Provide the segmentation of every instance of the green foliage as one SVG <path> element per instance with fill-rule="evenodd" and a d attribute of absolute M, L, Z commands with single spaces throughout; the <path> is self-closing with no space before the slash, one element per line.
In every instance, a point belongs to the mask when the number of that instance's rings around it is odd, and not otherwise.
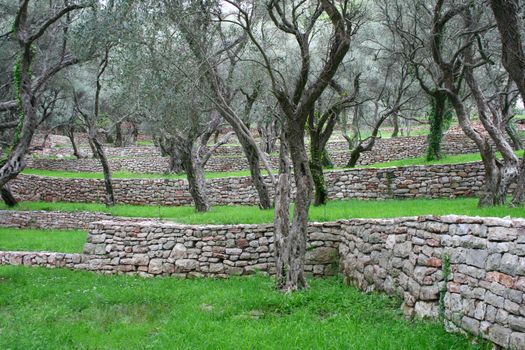
<path fill-rule="evenodd" d="M 439 97 L 430 99 L 430 104 L 431 108 L 428 116 L 430 124 L 430 131 L 427 138 L 428 140 L 428 145 L 427 160 L 429 161 L 442 159 L 441 144 L 443 135 L 450 126 L 453 116 L 453 112 L 448 98 L 438 95 Z M 442 106 L 438 106 L 438 99 L 442 98 L 444 98 L 443 104 Z M 445 108 L 441 113 L 440 108 Z"/>
<path fill-rule="evenodd" d="M 390 349 L 447 350 L 490 349 L 489 344 L 472 344 L 461 335 L 447 333 L 439 323 L 417 320 L 406 320 L 399 311 L 400 301 L 382 294 L 371 293 L 366 294 L 344 284 L 341 278 L 309 279 L 310 290 L 294 293 L 284 294 L 276 290 L 271 278 L 259 276 L 218 279 L 189 279 L 163 278 L 147 279 L 129 276 L 110 276 L 81 271 L 8 266 L 1 266 L 0 271 L 0 293 L 2 300 L 0 311 L 0 348 L 5 349 L 253 349 Z"/>
<path fill-rule="evenodd" d="M 439 300 L 439 308 L 440 318 L 444 320 L 445 312 L 445 306 L 444 299 L 447 292 L 447 285 L 448 281 L 451 271 L 450 261 L 450 257 L 447 253 L 442 256 L 442 264 L 443 280 L 444 282 L 442 287 L 440 291 Z"/>
<path fill-rule="evenodd" d="M 11 144 L 4 153 L 0 161 L 0 167 L 2 167 L 7 161 L 14 148 L 19 144 L 21 131 L 24 120 L 24 110 L 22 102 L 21 93 L 21 57 L 19 54 L 16 59 L 15 64 L 13 68 L 13 81 L 15 88 L 15 97 L 18 105 L 19 113 L 19 121 L 14 133 L 13 140 Z"/>

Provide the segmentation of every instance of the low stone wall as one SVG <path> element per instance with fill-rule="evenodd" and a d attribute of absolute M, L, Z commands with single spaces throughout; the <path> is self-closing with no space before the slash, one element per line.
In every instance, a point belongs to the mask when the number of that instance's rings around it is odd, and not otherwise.
<path fill-rule="evenodd" d="M 377 290 L 401 296 L 404 300 L 403 310 L 407 315 L 416 314 L 420 316 L 437 317 L 441 311 L 448 329 L 454 331 L 464 331 L 489 340 L 506 348 L 525 350 L 525 220 L 514 220 L 448 216 L 444 217 L 424 217 L 387 220 L 354 220 L 341 222 L 342 240 L 339 249 L 342 261 L 342 268 L 347 281 L 366 291 Z"/>
<path fill-rule="evenodd" d="M 49 211 L 27 211 L 5 210 L 0 210 L 0 227 L 7 228 L 19 228 L 57 230 L 87 230 L 90 224 L 97 221 L 107 220 L 133 222 L 137 222 L 144 221 L 144 218 L 126 218 L 116 217 L 106 213 L 88 212 L 71 212 Z"/>
<path fill-rule="evenodd" d="M 351 169 L 326 172 L 325 176 L 329 199 L 379 199 L 402 198 L 452 198 L 460 196 L 474 196 L 481 188 L 485 176 L 481 162 L 463 164 L 403 167 L 379 169 Z M 53 178 L 22 174 L 10 183 L 16 197 L 22 200 L 31 200 L 77 202 L 103 202 L 105 197 L 103 180 L 88 179 Z M 119 203 L 128 204 L 171 205 L 191 205 L 192 201 L 186 180 L 178 179 L 114 179 L 113 183 L 116 198 Z M 249 177 L 232 177 L 228 178 L 211 179 L 207 181 L 208 194 L 211 204 L 220 205 L 258 204 L 258 195 Z"/>
<path fill-rule="evenodd" d="M 164 173 L 168 168 L 169 161 L 167 157 L 161 157 L 160 152 L 156 147 L 149 146 L 145 147 L 129 147 L 123 148 L 107 147 L 106 150 L 109 157 L 122 157 L 109 159 L 112 171 L 127 171 L 137 173 Z M 378 139 L 372 151 L 364 152 L 358 161 L 358 165 L 366 165 L 422 156 L 426 153 L 426 137 L 422 136 L 415 137 L 404 137 L 389 139 Z M 218 172 L 247 170 L 249 166 L 240 146 L 224 146 L 218 148 L 205 166 L 206 171 L 213 171 Z M 49 170 L 101 172 L 101 166 L 99 161 L 95 159 L 44 159 L 28 159 L 28 167 Z M 443 151 L 447 154 L 455 154 L 474 153 L 478 152 L 476 145 L 462 134 L 448 134 L 444 136 Z M 343 167 L 349 162 L 350 154 L 346 141 L 329 142 L 327 147 L 335 167 Z M 62 148 L 43 150 L 44 155 L 70 155 L 72 151 Z M 278 168 L 278 156 L 270 156 L 269 158 L 274 168 Z M 90 154 L 90 150 L 82 149 L 83 154 Z"/>
<path fill-rule="evenodd" d="M 113 158 L 108 159 L 112 171 L 123 171 L 142 174 L 164 174 L 168 170 L 169 162 L 169 158 L 156 155 L 149 156 L 140 156 Z M 92 158 L 82 159 L 64 159 L 42 158 L 27 158 L 27 168 L 47 170 L 54 170 L 74 172 L 102 172 L 102 167 L 100 161 Z M 249 168 L 248 161 L 243 156 L 235 157 L 228 157 L 220 156 L 210 158 L 205 167 L 205 171 L 214 172 L 226 172 L 246 170 Z M 270 157 L 271 164 L 274 169 L 277 169 L 279 161 L 276 157 Z"/>
<path fill-rule="evenodd" d="M 0 264 L 22 265 L 35 265 L 49 267 L 65 267 L 109 273 L 118 273 L 137 274 L 147 277 L 158 275 L 182 277 L 245 275 L 259 271 L 271 274 L 275 272 L 273 246 L 273 225 L 214 225 L 198 226 L 146 221 L 140 222 L 111 221 L 92 222 L 83 255 L 73 254 L 22 252 L 0 252 Z M 307 260 L 305 270 L 310 276 L 330 276 L 338 272 L 338 247 L 340 239 L 333 224 L 311 223 L 309 233 Z"/>
<path fill-rule="evenodd" d="M 347 282 L 365 291 L 382 291 L 402 297 L 404 314 L 425 317 L 443 317 L 447 330 L 466 332 L 489 340 L 502 347 L 525 350 L 525 220 L 450 216 L 439 217 L 426 216 L 392 219 L 361 219 L 324 223 L 309 223 L 306 272 L 314 276 L 334 275 L 340 267 Z M 213 225 L 199 226 L 152 222 L 101 221 L 90 224 L 90 232 L 82 254 L 70 254 L 34 252 L 0 252 L 0 264 L 29 265 L 83 269 L 112 274 L 116 273 L 135 274 L 147 277 L 160 275 L 182 277 L 244 275 L 259 271 L 274 274 L 273 225 Z"/>

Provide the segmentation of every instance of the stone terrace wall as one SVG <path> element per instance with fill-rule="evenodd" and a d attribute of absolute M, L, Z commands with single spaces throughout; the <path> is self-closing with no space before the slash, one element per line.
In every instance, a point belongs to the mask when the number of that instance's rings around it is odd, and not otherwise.
<path fill-rule="evenodd" d="M 109 161 L 112 171 L 125 171 L 134 173 L 149 174 L 163 174 L 168 170 L 169 160 L 167 157 L 163 157 L 156 155 L 150 156 L 136 156 L 130 157 L 110 158 Z M 86 159 L 71 159 L 27 158 L 27 168 L 47 170 L 55 170 L 75 172 L 102 172 L 102 167 L 99 160 L 90 158 Z M 243 157 L 225 157 L 221 156 L 210 158 L 205 167 L 206 171 L 214 172 L 239 171 L 248 169 L 248 161 Z M 275 157 L 269 157 L 273 168 L 278 168 L 278 159 Z"/>
<path fill-rule="evenodd" d="M 106 220 L 134 222 L 144 221 L 144 218 L 126 218 L 116 217 L 106 213 L 86 212 L 71 212 L 49 211 L 27 211 L 5 210 L 0 210 L 0 227 L 9 228 L 53 229 L 54 230 L 87 230 L 91 222 Z"/>
<path fill-rule="evenodd" d="M 273 246 L 273 225 L 216 225 L 204 226 L 182 225 L 173 223 L 100 221 L 91 224 L 88 240 L 84 248 L 84 255 L 73 255 L 27 252 L 0 252 L 0 264 L 25 265 L 36 265 L 50 267 L 65 267 L 90 270 L 107 273 L 116 273 L 137 274 L 147 277 L 158 275 L 182 277 L 244 275 L 260 271 L 271 274 L 275 272 Z M 321 224 L 311 223 L 309 230 L 307 260 L 305 271 L 311 276 L 329 276 L 338 272 L 338 247 L 340 239 L 336 232 L 339 228 L 332 223 Z"/>
<path fill-rule="evenodd" d="M 146 147 L 129 147 L 123 148 L 107 147 L 106 149 L 109 157 L 122 157 L 120 158 L 111 158 L 110 163 L 113 171 L 128 171 L 136 173 L 164 173 L 168 167 L 168 158 L 160 156 L 160 151 L 156 147 L 148 146 Z M 379 139 L 372 151 L 364 152 L 358 161 L 358 165 L 366 165 L 422 156 L 426 151 L 426 137 L 422 136 L 402 137 L 390 139 Z M 248 169 L 248 163 L 244 156 L 240 146 L 224 146 L 218 148 L 206 166 L 206 171 L 236 171 Z M 28 159 L 28 167 L 49 170 L 101 172 L 101 166 L 99 161 L 95 159 L 45 159 Z M 447 154 L 461 154 L 478 152 L 476 145 L 462 134 L 448 134 L 444 136 L 443 151 Z M 336 167 L 342 167 L 346 165 L 350 156 L 346 142 L 329 142 L 328 147 L 333 162 Z M 72 154 L 72 150 L 61 148 L 43 150 L 43 154 L 49 156 L 63 156 Z M 278 159 L 275 155 L 270 157 L 273 168 L 278 168 Z M 82 154 L 90 154 L 90 150 L 84 149 Z"/>
<path fill-rule="evenodd" d="M 338 260 L 346 281 L 365 291 L 377 290 L 401 296 L 404 301 L 402 308 L 405 314 L 426 317 L 443 316 L 448 330 L 467 332 L 488 339 L 501 347 L 525 350 L 525 220 L 450 216 L 438 217 L 426 216 L 409 218 L 344 220 L 330 223 L 311 223 L 309 227 L 306 271 L 313 276 L 327 276 L 336 272 Z M 259 270 L 270 274 L 274 272 L 273 243 L 273 225 L 243 225 L 195 226 L 170 223 L 99 221 L 91 224 L 89 237 L 82 254 L 18 252 L 0 252 L 0 264 L 31 265 L 85 269 L 105 273 L 139 274 L 146 277 L 159 275 L 180 277 L 244 275 Z"/>
<path fill-rule="evenodd" d="M 460 196 L 475 196 L 482 186 L 484 174 L 481 162 L 447 165 L 418 166 L 378 169 L 352 169 L 329 172 L 325 174 L 329 199 L 379 199 L 402 198 L 452 198 Z M 43 177 L 22 174 L 10 183 L 15 196 L 22 200 L 62 201 L 69 202 L 103 202 L 105 195 L 103 181 L 94 179 L 75 179 Z M 186 180 L 178 179 L 114 179 L 113 183 L 117 202 L 125 204 L 176 205 L 191 205 L 192 201 Z M 207 180 L 208 195 L 212 204 L 227 205 L 258 204 L 258 195 L 249 177 L 233 177 Z"/>
<path fill-rule="evenodd" d="M 354 220 L 341 222 L 342 240 L 339 248 L 342 261 L 342 268 L 347 281 L 366 291 L 377 290 L 399 295 L 404 299 L 403 310 L 407 314 L 436 317 L 440 310 L 440 294 L 444 299 L 441 305 L 448 329 L 455 331 L 461 330 L 484 338 L 506 348 L 525 350 L 525 220 L 514 220 L 448 216 L 444 217 L 426 217 L 385 220 Z M 447 268 L 451 271 L 445 282 L 444 273 Z"/>

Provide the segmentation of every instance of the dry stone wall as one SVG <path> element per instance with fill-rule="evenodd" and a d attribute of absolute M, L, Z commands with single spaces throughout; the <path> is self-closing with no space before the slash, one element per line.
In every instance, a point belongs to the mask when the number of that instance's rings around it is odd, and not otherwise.
<path fill-rule="evenodd" d="M 452 198 L 460 196 L 475 196 L 483 184 L 484 174 L 481 162 L 460 164 L 424 166 L 415 166 L 379 169 L 353 169 L 333 171 L 325 174 L 329 199 L 379 199 L 402 198 Z M 10 183 L 15 196 L 22 200 L 60 201 L 71 202 L 103 202 L 105 195 L 103 181 L 95 179 L 77 179 L 45 177 L 21 174 Z M 125 204 L 172 205 L 191 205 L 192 201 L 186 180 L 178 179 L 114 179 L 113 184 L 117 202 Z M 212 205 L 229 205 L 258 204 L 258 196 L 250 177 L 233 177 L 227 178 L 211 179 L 207 181 L 208 195 Z M 270 186 L 270 181 L 266 180 Z"/>
<path fill-rule="evenodd" d="M 118 148 L 107 146 L 106 151 L 113 171 L 127 171 L 139 173 L 162 173 L 166 172 L 169 162 L 167 157 L 161 157 L 159 149 L 152 146 L 133 147 Z M 371 152 L 364 152 L 359 160 L 357 165 L 366 165 L 422 156 L 426 151 L 426 136 L 417 136 L 415 137 L 404 137 L 389 139 L 379 139 Z M 223 146 L 215 150 L 214 155 L 206 166 L 206 171 L 236 171 L 248 169 L 248 165 L 240 146 Z M 54 159 L 45 158 L 29 160 L 28 167 L 49 170 L 100 172 L 101 168 L 99 161 L 92 159 Z M 445 135 L 442 148 L 444 152 L 450 155 L 479 152 L 475 144 L 462 134 L 452 134 Z M 344 167 L 348 162 L 350 155 L 346 141 L 334 141 L 329 143 L 327 147 L 336 167 Z M 45 156 L 63 157 L 72 155 L 72 150 L 67 148 L 47 148 L 40 153 Z M 274 168 L 278 167 L 278 157 L 272 154 L 269 158 Z M 81 154 L 88 155 L 92 152 L 88 149 L 82 149 Z"/>
<path fill-rule="evenodd" d="M 168 168 L 169 161 L 167 157 L 161 157 L 159 150 L 154 146 L 138 147 L 134 146 L 122 148 L 107 147 L 107 153 L 110 158 L 110 164 L 113 171 L 127 171 L 137 173 L 165 173 Z M 373 150 L 368 152 L 364 152 L 359 160 L 358 165 L 366 165 L 422 156 L 426 151 L 426 137 L 421 136 L 378 140 Z M 240 146 L 223 146 L 214 151 L 214 156 L 209 161 L 205 168 L 208 171 L 238 171 L 248 169 L 248 163 L 244 156 Z M 99 161 L 95 159 L 59 159 L 42 158 L 28 160 L 28 167 L 47 170 L 101 172 L 101 166 Z M 462 134 L 447 134 L 444 138 L 443 149 L 446 154 L 457 154 L 478 152 L 476 145 Z M 342 167 L 346 165 L 350 156 L 346 141 L 330 142 L 327 146 L 335 166 Z M 72 155 L 72 150 L 65 148 L 44 149 L 42 155 L 63 157 Z M 272 154 L 269 158 L 274 168 L 278 168 L 278 157 Z M 86 155 L 91 153 L 89 149 L 83 149 L 82 153 Z"/>
<path fill-rule="evenodd" d="M 447 216 L 443 217 L 425 217 L 384 220 L 354 220 L 341 222 L 342 240 L 339 249 L 342 261 L 342 269 L 347 281 L 366 291 L 378 290 L 401 296 L 404 300 L 403 309 L 407 315 L 416 314 L 420 316 L 437 317 L 441 312 L 449 330 L 466 332 L 487 339 L 505 348 L 525 350 L 525 220 L 519 219 L 473 218 L 467 217 Z"/>
<path fill-rule="evenodd" d="M 148 174 L 162 174 L 166 173 L 169 165 L 169 158 L 157 155 L 149 156 L 135 156 L 112 158 L 108 159 L 112 171 L 124 171 L 133 173 Z M 27 163 L 28 168 L 47 170 L 54 170 L 74 172 L 102 172 L 102 167 L 100 161 L 92 158 L 84 159 L 65 159 L 43 158 L 28 158 Z M 205 171 L 214 172 L 239 171 L 248 169 L 249 166 L 247 160 L 243 156 L 233 157 L 229 157 L 219 156 L 210 158 L 205 167 Z M 275 157 L 270 157 L 269 159 L 273 168 L 278 168 L 278 159 Z"/>
<path fill-rule="evenodd" d="M 71 212 L 49 211 L 27 211 L 5 210 L 0 210 L 0 227 L 9 228 L 22 228 L 54 230 L 87 230 L 91 222 L 106 220 L 134 222 L 144 221 L 146 219 L 140 218 L 126 218 L 116 217 L 106 213 L 88 212 Z"/>
<path fill-rule="evenodd" d="M 426 317 L 442 317 L 448 330 L 466 332 L 489 340 L 502 347 L 513 349 L 525 349 L 525 220 L 451 216 L 437 217 L 426 216 L 392 219 L 359 219 L 325 223 L 309 223 L 306 271 L 313 276 L 333 275 L 340 268 L 347 282 L 364 291 L 382 291 L 402 297 L 404 314 Z M 70 254 L 39 252 L 0 252 L 0 264 L 29 265 L 83 269 L 112 274 L 119 273 L 146 276 L 166 276 L 187 277 L 243 275 L 259 271 L 271 274 L 274 270 L 273 225 L 207 225 L 199 226 L 152 222 L 101 221 L 90 224 L 90 232 L 82 254 Z"/>
<path fill-rule="evenodd" d="M 90 232 L 82 255 L 51 253 L 19 252 L 0 252 L 0 264 L 25 265 L 36 265 L 50 267 L 65 267 L 111 273 L 137 274 L 147 277 L 159 275 L 183 277 L 245 275 L 259 271 L 271 274 L 275 271 L 274 262 L 273 225 L 207 225 L 199 226 L 145 221 L 141 222 L 111 221 L 94 222 L 90 226 Z M 310 224 L 307 258 L 305 269 L 310 276 L 328 276 L 337 273 L 339 257 L 338 253 L 339 237 L 336 232 L 338 226 L 328 223 Z"/>

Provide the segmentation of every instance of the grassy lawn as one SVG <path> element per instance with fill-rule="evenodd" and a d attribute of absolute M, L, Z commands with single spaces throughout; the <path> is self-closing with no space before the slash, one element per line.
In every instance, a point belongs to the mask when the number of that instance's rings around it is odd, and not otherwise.
<path fill-rule="evenodd" d="M 0 228 L 0 251 L 50 251 L 66 253 L 81 253 L 87 236 L 86 232 L 78 231 L 60 231 L 40 230 L 5 228 Z"/>
<path fill-rule="evenodd" d="M 332 221 L 340 219 L 361 218 L 388 218 L 404 216 L 433 215 L 443 215 L 452 214 L 473 216 L 518 217 L 525 217 L 525 208 L 509 208 L 505 206 L 490 208 L 477 208 L 477 198 L 460 198 L 456 199 L 425 199 L 370 201 L 351 200 L 345 201 L 331 201 L 324 207 L 312 207 L 310 211 L 310 221 Z M 180 223 L 195 224 L 226 224 L 249 223 L 273 223 L 273 210 L 261 210 L 253 206 L 214 206 L 210 212 L 204 213 L 196 213 L 193 207 L 167 207 L 120 205 L 107 209 L 104 204 L 86 203 L 21 202 L 15 209 L 20 210 L 76 211 L 106 212 L 116 216 L 158 218 L 172 220 Z M 9 209 L 2 203 L 0 209 Z"/>
<path fill-rule="evenodd" d="M 137 141 L 136 144 L 138 146 L 155 146 L 154 142 L 151 140 L 139 140 L 141 141 Z"/>
<path fill-rule="evenodd" d="M 449 164 L 454 164 L 470 162 L 481 161 L 481 157 L 479 153 L 469 153 L 471 154 L 450 155 L 446 156 L 439 160 L 429 161 L 426 160 L 426 157 L 421 157 L 405 159 L 400 160 L 373 164 L 363 167 L 368 168 L 378 168 L 395 167 L 399 167 L 417 165 L 426 165 Z M 517 151 L 516 153 L 519 157 L 523 157 L 523 151 Z"/>
<path fill-rule="evenodd" d="M 74 172 L 50 170 L 32 169 L 24 169 L 23 174 L 43 176 L 50 177 L 71 178 L 94 179 L 103 179 L 103 173 L 87 172 Z M 118 179 L 186 179 L 186 174 L 179 174 L 181 175 L 173 174 L 166 175 L 158 174 L 143 174 L 119 171 L 120 172 L 113 172 L 111 177 Z M 250 172 L 247 170 L 244 171 L 228 172 L 208 172 L 205 174 L 207 179 L 245 176 L 249 176 Z"/>
<path fill-rule="evenodd" d="M 462 336 L 448 333 L 437 323 L 416 320 L 408 321 L 399 312 L 399 300 L 383 295 L 362 293 L 343 284 L 340 278 L 310 280 L 311 289 L 301 293 L 283 294 L 274 290 L 272 279 L 259 276 L 224 279 L 204 279 L 184 280 L 172 278 L 145 279 L 127 276 L 107 276 L 79 271 L 3 266 L 0 270 L 0 348 L 5 349 L 360 349 L 434 349 L 491 349 L 487 343 L 473 344 Z"/>
<path fill-rule="evenodd" d="M 472 153 L 459 155 L 447 156 L 440 160 L 432 161 L 426 161 L 425 157 L 413 158 L 374 164 L 357 167 L 360 168 L 376 168 L 399 167 L 417 165 L 455 164 L 468 162 L 481 161 L 480 153 Z M 25 174 L 51 177 L 72 178 L 99 179 L 103 179 L 103 173 L 85 172 L 78 172 L 51 170 L 26 169 L 22 172 Z M 158 174 L 142 174 L 119 171 L 112 174 L 113 178 L 130 179 L 186 179 L 186 174 L 181 174 L 177 175 L 173 174 L 166 175 Z M 209 179 L 246 176 L 250 176 L 250 172 L 246 169 L 241 171 L 225 172 L 206 172 L 205 176 Z M 517 154 L 519 157 L 523 157 L 523 151 L 518 151 Z M 340 170 L 345 168 L 336 168 Z M 266 174 L 265 170 L 262 174 Z"/>

